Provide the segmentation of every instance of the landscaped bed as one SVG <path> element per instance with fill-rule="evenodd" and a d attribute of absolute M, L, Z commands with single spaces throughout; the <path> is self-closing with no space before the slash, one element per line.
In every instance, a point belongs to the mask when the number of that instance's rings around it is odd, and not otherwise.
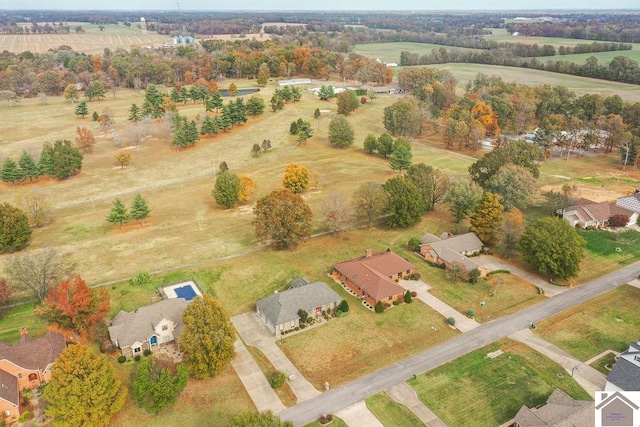
<path fill-rule="evenodd" d="M 539 334 L 546 340 L 566 351 L 582 361 L 588 360 L 607 350 L 626 351 L 630 342 L 637 340 L 640 327 L 640 313 L 637 308 L 640 301 L 640 289 L 630 286 L 622 286 L 590 301 L 572 308 L 542 322 L 538 322 L 535 332 Z"/>
<path fill-rule="evenodd" d="M 475 320 L 481 323 L 511 314 L 542 301 L 547 298 L 539 294 L 535 286 L 512 274 L 502 273 L 494 274 L 488 279 L 480 279 L 477 283 L 473 284 L 466 282 L 452 282 L 446 279 L 444 270 L 433 267 L 422 268 L 423 274 L 421 280 L 431 286 L 431 293 L 461 313 L 465 314 L 470 310 L 474 310 Z"/>
<path fill-rule="evenodd" d="M 372 312 L 360 304 L 353 303 L 354 297 L 347 297 L 351 308 L 348 314 L 329 322 L 325 326 L 277 341 L 281 349 L 307 379 L 317 388 L 323 390 L 325 382 L 329 382 L 330 387 L 338 386 L 443 342 L 456 336 L 458 332 L 446 327 L 445 319 L 420 301 L 395 306 L 380 314 Z M 432 326 L 438 330 L 433 331 Z"/>
<path fill-rule="evenodd" d="M 461 426 L 494 426 L 503 424 L 514 416 L 523 404 L 532 407 L 543 404 L 555 388 L 559 388 L 575 399 L 582 400 L 593 400 L 569 375 L 558 376 L 557 372 L 564 372 L 564 368 L 523 344 L 505 339 L 468 354 L 407 382 L 416 390 L 420 399 L 450 427 Z M 501 349 L 504 353 L 492 359 L 487 354 Z"/>

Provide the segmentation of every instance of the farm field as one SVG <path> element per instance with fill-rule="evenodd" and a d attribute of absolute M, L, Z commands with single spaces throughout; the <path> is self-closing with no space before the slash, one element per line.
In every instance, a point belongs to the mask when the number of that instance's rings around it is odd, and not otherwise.
<path fill-rule="evenodd" d="M 561 46 L 566 46 L 573 47 L 579 44 L 590 44 L 594 42 L 594 40 L 579 39 L 555 37 L 516 36 L 510 35 L 505 28 L 488 28 L 493 34 L 482 37 L 487 40 L 499 42 L 508 42 L 530 44 L 535 44 L 542 45 L 546 44 L 551 45 L 557 48 Z M 635 43 L 631 43 L 633 50 L 640 48 L 640 44 Z"/>
<path fill-rule="evenodd" d="M 584 64 L 589 57 L 595 57 L 598 61 L 598 65 L 605 65 L 617 56 L 624 56 L 640 63 L 640 49 L 636 43 L 633 50 L 603 52 L 579 54 L 561 55 L 541 57 L 537 57 L 537 59 L 543 62 L 550 61 L 566 61 L 580 64 Z"/>
<path fill-rule="evenodd" d="M 462 48 L 425 43 L 407 42 L 393 42 L 389 43 L 375 43 L 359 44 L 354 47 L 354 52 L 364 56 L 376 59 L 377 58 L 384 62 L 391 62 L 400 63 L 400 51 L 408 51 L 412 53 L 421 55 L 426 54 L 430 54 L 433 49 L 444 48 L 448 50 L 467 51 L 473 51 L 477 49 Z"/>
<path fill-rule="evenodd" d="M 588 302 L 575 307 L 537 324 L 536 333 L 540 335 L 546 340 L 568 352 L 580 360 L 585 361 L 607 350 L 623 351 L 627 349 L 630 342 L 637 340 L 640 326 L 640 317 L 637 307 L 640 302 L 640 289 L 626 285 L 609 292 Z"/>
<path fill-rule="evenodd" d="M 559 379 L 555 374 L 565 371 L 562 367 L 539 353 L 520 343 L 505 339 L 478 350 L 406 382 L 417 391 L 419 398 L 449 426 L 495 426 L 503 424 L 514 416 L 523 404 L 531 408 L 543 404 L 554 389 L 559 388 L 575 399 L 584 400 L 593 400 L 568 374 Z M 501 349 L 504 353 L 494 358 L 488 358 L 487 354 Z"/>
<path fill-rule="evenodd" d="M 134 24 L 129 28 L 123 25 L 106 25 L 103 31 L 99 30 L 98 26 L 86 23 L 68 23 L 72 26 L 81 25 L 86 32 L 78 34 L 73 31 L 69 34 L 35 34 L 13 35 L 0 35 L 0 51 L 6 50 L 17 53 L 28 51 L 35 53 L 40 53 L 57 48 L 62 45 L 70 46 L 75 51 L 87 53 L 103 53 L 105 47 L 109 47 L 112 51 L 119 47 L 127 50 L 133 45 L 143 47 L 148 46 L 159 47 L 163 44 L 172 42 L 172 37 L 150 32 L 143 34 Z"/>

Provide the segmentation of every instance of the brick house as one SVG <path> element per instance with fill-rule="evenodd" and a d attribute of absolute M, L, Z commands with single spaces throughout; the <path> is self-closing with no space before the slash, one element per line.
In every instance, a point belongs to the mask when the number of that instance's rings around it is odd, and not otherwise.
<path fill-rule="evenodd" d="M 333 265 L 333 277 L 348 287 L 370 305 L 374 306 L 380 301 L 389 304 L 403 299 L 405 289 L 396 282 L 408 275 L 415 273 L 415 266 L 403 258 L 390 251 L 379 254 L 373 254 L 371 250 L 367 250 L 365 256 Z"/>
<path fill-rule="evenodd" d="M 562 210 L 562 218 L 569 222 L 573 227 L 585 228 L 589 227 L 598 228 L 607 227 L 610 218 L 614 215 L 624 215 L 629 217 L 628 223 L 624 227 L 628 227 L 636 224 L 638 217 L 638 213 L 627 208 L 626 201 L 618 201 L 618 205 L 607 202 L 599 203 L 583 198 L 578 200 L 575 204 Z"/>
<path fill-rule="evenodd" d="M 478 269 L 482 278 L 486 275 L 488 271 L 486 267 L 472 259 L 468 256 L 477 254 L 481 252 L 484 246 L 482 242 L 475 233 L 471 232 L 455 236 L 448 233 L 445 233 L 440 237 L 427 233 L 421 237 L 421 243 L 419 247 L 419 252 L 422 257 L 436 264 L 445 264 L 450 267 L 453 263 L 462 264 L 468 272 L 474 269 Z"/>

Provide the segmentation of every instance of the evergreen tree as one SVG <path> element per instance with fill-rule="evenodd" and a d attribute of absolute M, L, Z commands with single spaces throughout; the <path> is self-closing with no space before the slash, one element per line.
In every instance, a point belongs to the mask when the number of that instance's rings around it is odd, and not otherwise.
<path fill-rule="evenodd" d="M 107 217 L 107 221 L 114 224 L 119 224 L 122 231 L 124 228 L 124 224 L 130 217 L 126 207 L 118 197 L 113 202 L 112 209 Z"/>
<path fill-rule="evenodd" d="M 390 169 L 397 170 L 400 175 L 403 169 L 404 170 L 408 169 L 411 165 L 412 157 L 411 149 L 404 145 L 400 145 L 393 151 L 389 165 Z"/>
<path fill-rule="evenodd" d="M 75 115 L 82 116 L 82 118 L 85 118 L 89 113 L 88 109 L 87 102 L 83 100 L 76 106 L 75 111 Z"/>
<path fill-rule="evenodd" d="M 214 117 L 208 116 L 206 116 L 202 124 L 200 133 L 203 135 L 210 135 L 214 134 L 218 135 L 219 129 L 217 122 Z"/>
<path fill-rule="evenodd" d="M 142 113 L 139 107 L 134 103 L 135 104 L 132 104 L 129 110 L 129 115 L 128 120 L 131 122 L 136 123 L 142 120 Z"/>
<path fill-rule="evenodd" d="M 246 105 L 246 110 L 247 114 L 254 116 L 259 115 L 264 113 L 265 108 L 265 104 L 264 100 L 260 97 L 254 95 L 249 98 Z"/>
<path fill-rule="evenodd" d="M 29 178 L 30 182 L 33 182 L 33 179 L 39 176 L 38 166 L 33 156 L 25 150 L 22 154 L 19 160 L 19 165 L 21 172 L 23 178 Z"/>
<path fill-rule="evenodd" d="M 136 220 L 140 220 L 141 226 L 144 227 L 144 220 L 149 216 L 150 212 L 147 201 L 143 197 L 142 195 L 138 194 L 134 198 L 130 210 L 130 217 Z"/>
<path fill-rule="evenodd" d="M 53 148 L 49 142 L 45 142 L 42 149 L 39 160 L 38 165 L 38 170 L 40 175 L 45 175 L 50 176 L 54 174 L 53 159 Z"/>
<path fill-rule="evenodd" d="M 225 172 L 220 174 L 216 178 L 215 187 L 212 194 L 218 204 L 226 209 L 231 208 L 237 204 L 239 200 L 239 196 L 241 189 L 240 177 L 230 172 Z"/>
<path fill-rule="evenodd" d="M 157 89 L 155 85 L 151 84 L 147 88 L 145 92 L 145 99 L 142 108 L 142 116 L 148 116 L 154 118 L 159 118 L 164 115 L 163 100 L 163 96 Z"/>
<path fill-rule="evenodd" d="M 14 160 L 7 156 L 2 165 L 1 175 L 2 181 L 7 182 L 11 182 L 15 186 L 16 182 L 23 178 L 22 172 L 18 165 Z"/>
<path fill-rule="evenodd" d="M 221 109 L 224 104 L 224 102 L 219 92 L 216 91 L 206 98 L 204 103 L 207 113 L 215 110 L 216 114 L 220 108 Z"/>
<path fill-rule="evenodd" d="M 52 170 L 57 179 L 63 179 L 76 174 L 80 171 L 82 164 L 83 156 L 79 149 L 72 146 L 70 141 L 66 140 L 59 140 L 55 141 L 51 151 L 52 157 Z"/>
<path fill-rule="evenodd" d="M 427 211 L 432 209 L 431 202 L 433 198 L 435 176 L 435 172 L 433 168 L 421 162 L 410 166 L 407 171 L 407 179 L 413 183 L 417 188 L 421 195 L 422 200 L 425 202 L 425 208 Z"/>

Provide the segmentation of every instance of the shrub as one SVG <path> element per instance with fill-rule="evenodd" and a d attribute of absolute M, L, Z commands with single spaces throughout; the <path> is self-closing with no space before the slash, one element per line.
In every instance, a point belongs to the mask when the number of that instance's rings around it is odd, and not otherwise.
<path fill-rule="evenodd" d="M 307 317 L 306 322 L 307 323 L 312 323 L 314 322 L 314 318 L 312 317 Z"/>
<path fill-rule="evenodd" d="M 300 318 L 301 322 L 305 322 L 309 316 L 308 317 L 308 313 L 305 310 L 301 309 L 297 313 Z"/>
<path fill-rule="evenodd" d="M 99 117 L 99 115 L 95 110 L 92 115 L 92 119 L 93 121 L 97 121 Z"/>
<path fill-rule="evenodd" d="M 367 100 L 367 98 L 366 97 L 362 97 L 360 98 L 360 102 L 362 105 L 366 104 Z"/>
<path fill-rule="evenodd" d="M 476 315 L 475 314 L 474 310 L 471 309 L 467 310 L 467 314 L 466 312 L 467 317 L 472 318 Z"/>
<path fill-rule="evenodd" d="M 120 355 L 117 359 L 118 362 L 120 363 L 124 363 L 126 361 L 126 357 L 124 355 Z"/>
<path fill-rule="evenodd" d="M 419 250 L 419 246 L 421 243 L 420 239 L 413 237 L 408 242 L 408 246 L 409 250 L 413 251 L 417 251 Z"/>
<path fill-rule="evenodd" d="M 300 325 L 300 329 L 304 329 L 306 328 L 306 324 L 302 323 Z"/>
<path fill-rule="evenodd" d="M 469 282 L 473 284 L 475 284 L 478 280 L 480 278 L 481 274 L 480 270 L 477 268 L 473 268 L 469 273 Z"/>
<path fill-rule="evenodd" d="M 299 331 L 300 329 L 299 325 L 298 327 L 297 325 L 294 329 L 295 331 Z"/>
<path fill-rule="evenodd" d="M 383 305 L 382 301 L 378 301 L 376 305 L 375 306 L 375 311 L 376 313 L 380 313 L 384 312 L 385 308 L 384 303 Z"/>
<path fill-rule="evenodd" d="M 134 358 L 135 361 L 137 362 L 141 360 L 141 356 L 139 355 L 135 355 Z"/>
<path fill-rule="evenodd" d="M 339 306 L 340 311 L 344 313 L 347 313 L 349 310 L 349 305 L 347 301 L 343 299 Z"/>
<path fill-rule="evenodd" d="M 447 320 L 447 322 L 449 325 L 454 326 L 456 322 L 455 318 L 451 317 L 450 316 Z"/>
<path fill-rule="evenodd" d="M 152 354 L 151 350 L 147 349 L 146 348 L 143 352 L 143 355 L 146 357 Z"/>
<path fill-rule="evenodd" d="M 396 300 L 397 301 L 393 301 L 393 305 L 396 306 L 397 306 L 401 303 L 400 302 Z"/>
<path fill-rule="evenodd" d="M 505 269 L 501 269 L 499 270 L 495 270 L 490 272 L 489 274 L 493 275 L 496 274 L 510 274 L 510 271 Z"/>
<path fill-rule="evenodd" d="M 152 277 L 148 272 L 144 271 L 139 271 L 134 275 L 130 281 L 130 284 L 134 286 L 142 286 L 147 284 L 151 282 L 152 278 Z"/>
<path fill-rule="evenodd" d="M 18 422 L 20 423 L 24 422 L 30 418 L 31 414 L 29 411 L 26 411 L 19 417 Z"/>
<path fill-rule="evenodd" d="M 411 293 L 411 297 L 413 298 L 417 297 L 417 293 L 416 291 L 412 291 Z"/>
<path fill-rule="evenodd" d="M 412 301 L 412 297 L 411 292 L 407 290 L 404 295 L 404 302 L 407 303 L 411 303 Z"/>
<path fill-rule="evenodd" d="M 339 308 L 335 310 L 335 317 L 340 317 L 343 313 L 343 311 Z"/>
<path fill-rule="evenodd" d="M 412 275 L 412 279 L 415 280 L 419 280 L 421 277 L 420 273 L 415 273 L 413 274 Z"/>
<path fill-rule="evenodd" d="M 330 414 L 324 414 L 318 419 L 318 423 L 322 425 L 324 425 L 330 423 L 332 420 L 333 422 L 333 416 Z"/>
<path fill-rule="evenodd" d="M 622 227 L 626 226 L 630 219 L 628 215 L 622 214 L 616 214 L 611 216 L 608 220 L 608 224 L 611 226 L 616 227 Z"/>
<path fill-rule="evenodd" d="M 270 379 L 270 383 L 271 387 L 275 389 L 283 386 L 287 378 L 286 374 L 285 373 L 280 371 L 276 371 L 271 374 Z"/>

